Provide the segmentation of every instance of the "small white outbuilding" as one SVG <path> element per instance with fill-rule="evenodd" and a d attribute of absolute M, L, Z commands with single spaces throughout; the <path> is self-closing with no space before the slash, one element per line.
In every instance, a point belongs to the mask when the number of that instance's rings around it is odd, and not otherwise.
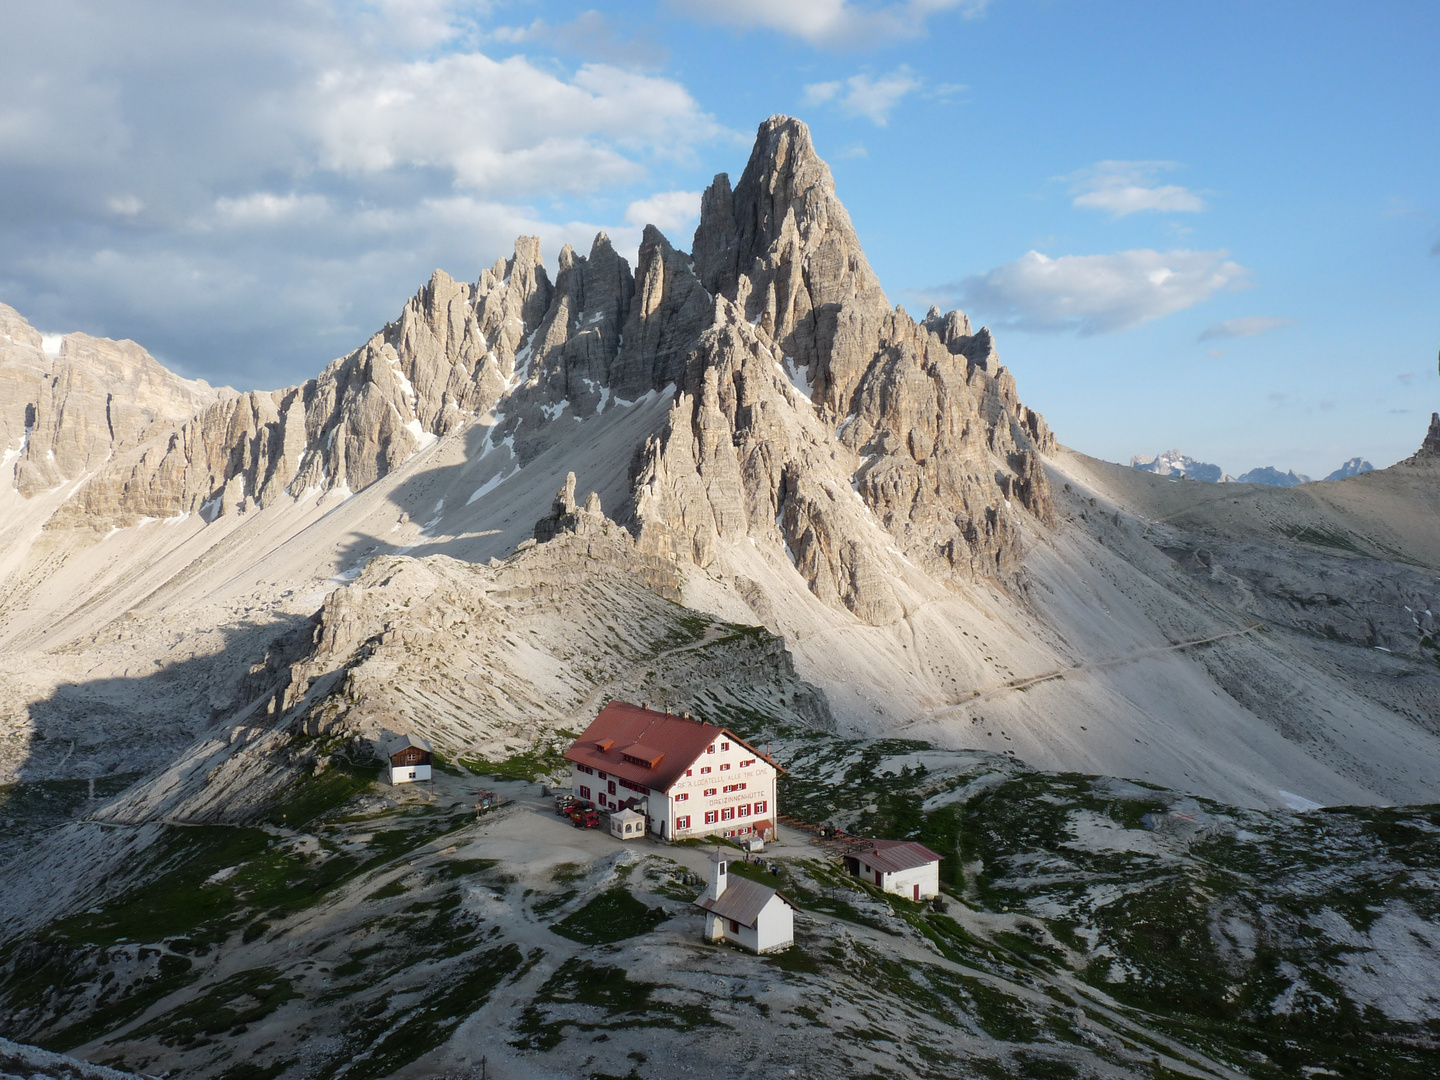
<path fill-rule="evenodd" d="M 868 840 L 865 847 L 844 855 L 845 867 L 852 875 L 870 881 L 884 891 L 920 901 L 939 896 L 939 864 L 942 857 L 920 843 L 908 841 Z"/>
<path fill-rule="evenodd" d="M 633 809 L 626 808 L 611 813 L 609 817 L 609 827 L 611 835 L 622 840 L 640 839 L 644 837 L 646 832 L 646 816 Z"/>
<path fill-rule="evenodd" d="M 710 855 L 711 873 L 709 886 L 694 903 L 706 911 L 705 939 L 712 941 L 729 941 L 756 953 L 769 953 L 792 946 L 794 939 L 794 905 L 776 891 L 747 878 L 732 878 L 727 872 L 727 854 L 718 848 Z"/>

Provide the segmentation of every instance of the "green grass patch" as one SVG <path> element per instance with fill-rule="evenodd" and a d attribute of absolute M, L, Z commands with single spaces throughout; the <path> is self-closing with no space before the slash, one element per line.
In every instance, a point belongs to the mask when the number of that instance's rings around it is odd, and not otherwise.
<path fill-rule="evenodd" d="M 649 932 L 669 917 L 663 908 L 648 908 L 624 888 L 612 888 L 600 894 L 576 911 L 551 926 L 551 930 L 557 934 L 584 944 L 612 943 Z"/>

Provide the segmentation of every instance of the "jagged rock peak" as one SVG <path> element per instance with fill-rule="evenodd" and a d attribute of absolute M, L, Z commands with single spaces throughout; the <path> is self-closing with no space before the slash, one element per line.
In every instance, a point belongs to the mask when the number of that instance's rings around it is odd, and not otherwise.
<path fill-rule="evenodd" d="M 628 541 L 630 535 L 617 528 L 611 528 L 612 524 L 605 516 L 598 493 L 590 492 L 582 509 L 575 501 L 576 475 L 570 471 L 563 486 L 557 493 L 549 515 L 536 522 L 534 530 L 535 541 L 546 543 L 563 534 L 586 536 L 598 534 L 607 535 L 613 532 Z"/>
<path fill-rule="evenodd" d="M 1419 450 L 1408 461 L 1413 464 L 1440 462 L 1440 413 L 1432 413 L 1431 423 Z"/>

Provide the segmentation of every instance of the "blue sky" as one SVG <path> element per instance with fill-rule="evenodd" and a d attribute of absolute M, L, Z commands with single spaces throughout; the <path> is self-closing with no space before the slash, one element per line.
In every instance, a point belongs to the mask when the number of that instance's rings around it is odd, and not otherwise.
<path fill-rule="evenodd" d="M 123 7 L 84 0 L 25 5 L 1 0 L 15 58 L 0 93 L 0 296 L 41 328 L 133 337 L 177 370 L 242 387 L 274 387 L 304 379 L 391 319 L 435 266 L 472 280 L 523 232 L 541 234 L 549 259 L 568 240 L 584 250 L 599 227 L 632 250 L 647 219 L 688 248 L 698 194 L 716 171 L 740 172 L 757 122 L 777 111 L 807 119 L 889 298 L 918 314 L 935 301 L 990 325 L 1022 392 L 1070 446 L 1117 461 L 1176 447 L 1235 473 L 1266 463 L 1321 476 L 1356 454 L 1383 466 L 1414 451 L 1440 398 L 1440 129 L 1439 7 L 1418 4 L 1250 3 L 1174 4 L 1033 0 L 768 3 L 761 0 L 646 0 L 615 8 L 544 2 L 265 0 L 242 6 L 135 0 Z"/>

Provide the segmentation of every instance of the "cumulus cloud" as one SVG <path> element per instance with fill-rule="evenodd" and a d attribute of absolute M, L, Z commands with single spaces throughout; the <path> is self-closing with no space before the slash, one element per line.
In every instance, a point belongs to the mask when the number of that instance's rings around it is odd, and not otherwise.
<path fill-rule="evenodd" d="M 858 3 L 851 0 L 672 0 L 672 5 L 696 17 L 745 29 L 773 30 L 799 38 L 818 48 L 852 48 L 872 46 L 924 35 L 929 19 L 944 12 L 956 12 L 969 18 L 983 14 L 989 0 L 895 0 L 879 3 Z"/>
<path fill-rule="evenodd" d="M 384 323 L 437 265 L 465 277 L 509 251 L 517 233 L 539 234 L 551 256 L 566 241 L 585 251 L 602 226 L 622 245 L 640 239 L 624 208 L 649 201 L 661 227 L 680 228 L 686 212 L 670 178 L 709 140 L 729 137 L 678 81 L 616 62 L 569 65 L 551 55 L 516 56 L 484 33 L 489 5 L 473 0 L 254 1 L 245 5 L 198 5 L 182 0 L 70 0 L 7 10 L 6 37 L 16 55 L 43 56 L 64 40 L 65 66 L 21 65 L 0 97 L 0 251 L 0 297 L 40 324 L 134 338 L 179 369 L 243 387 L 282 385 L 310 375 Z M 598 29 L 582 15 L 572 30 Z"/>
<path fill-rule="evenodd" d="M 994 324 L 1041 332 L 1073 331 L 1083 336 L 1117 332 L 1201 303 L 1220 290 L 1244 285 L 1247 269 L 1228 259 L 1228 251 L 1159 251 L 1143 249 L 1103 255 L 1049 257 L 1033 250 L 1019 259 L 935 292 L 953 297 Z"/>
<path fill-rule="evenodd" d="M 1073 205 L 1081 208 L 1102 210 L 1116 218 L 1143 211 L 1192 213 L 1206 210 L 1206 202 L 1198 194 L 1180 185 L 1155 183 L 1158 174 L 1178 168 L 1177 163 L 1162 161 L 1123 161 L 1111 160 L 1101 162 L 1069 177 L 1075 193 Z"/>
<path fill-rule="evenodd" d="M 832 104 L 845 116 L 865 118 L 878 126 L 886 126 L 890 113 L 901 100 L 921 87 L 923 82 L 908 66 L 902 65 L 894 71 L 878 78 L 866 73 L 859 73 L 844 80 L 809 84 L 804 87 L 804 100 L 807 105 Z"/>
<path fill-rule="evenodd" d="M 1219 339 L 1256 336 L 1272 330 L 1289 326 L 1296 322 L 1294 318 L 1250 316 L 1225 321 L 1211 325 L 1202 332 L 1197 340 L 1201 342 Z"/>
<path fill-rule="evenodd" d="M 344 171 L 379 172 L 402 168 L 440 168 L 452 174 L 456 184 L 485 194 L 549 191 L 581 191 L 640 178 L 644 170 L 634 151 L 664 154 L 685 149 L 719 131 L 679 83 L 604 65 L 585 65 L 568 81 L 541 69 L 522 56 L 498 61 L 477 52 L 412 63 L 327 71 L 318 79 L 307 115 L 312 120 L 323 167 Z M 505 108 L 476 110 L 475 102 L 506 101 Z"/>
<path fill-rule="evenodd" d="M 631 225 L 642 228 L 648 224 L 654 225 L 672 241 L 698 223 L 701 195 L 700 191 L 669 191 L 631 202 L 625 213 L 625 219 Z"/>

